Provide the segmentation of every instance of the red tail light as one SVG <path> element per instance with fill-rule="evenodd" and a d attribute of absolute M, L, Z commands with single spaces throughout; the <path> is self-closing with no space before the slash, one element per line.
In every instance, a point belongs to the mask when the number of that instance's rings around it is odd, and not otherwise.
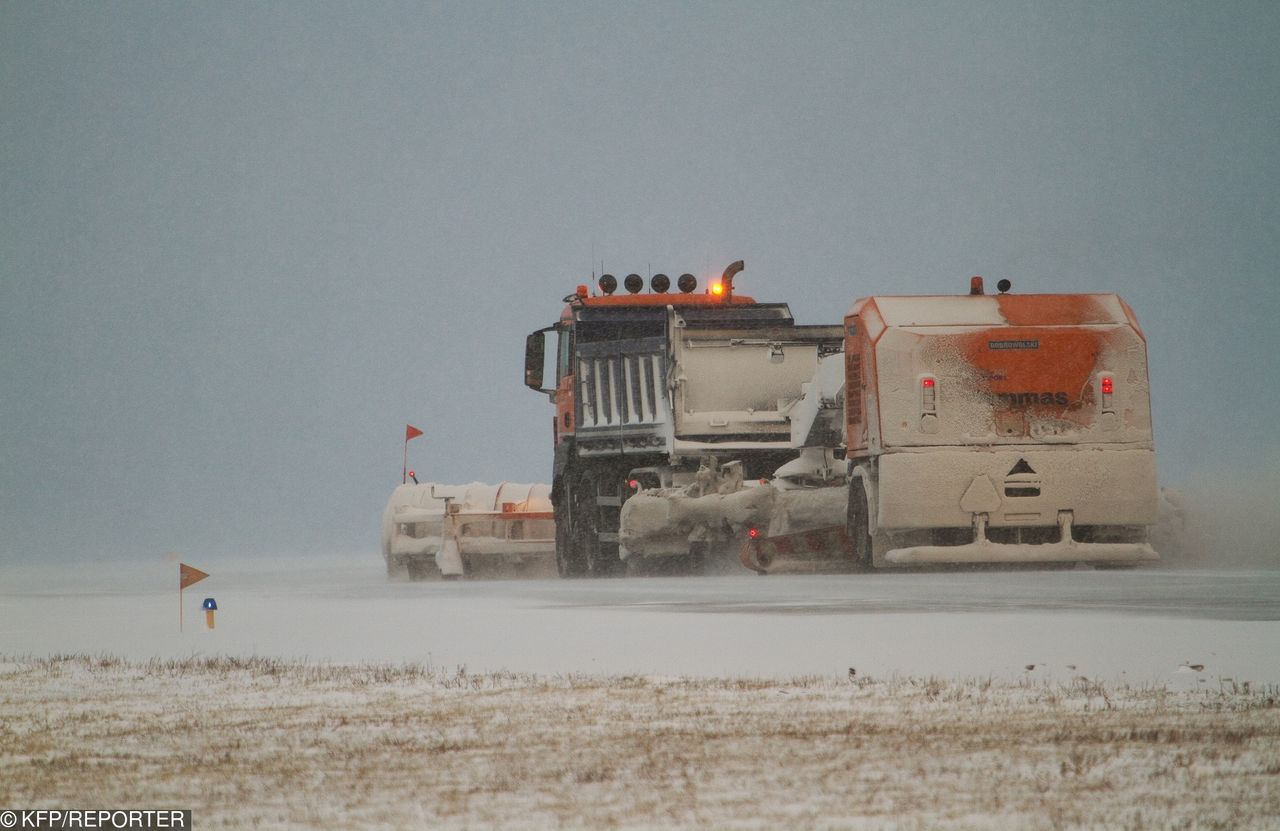
<path fill-rule="evenodd" d="M 631 479 L 628 484 L 630 488 L 634 490 L 638 490 L 640 486 L 639 481 L 635 479 Z"/>
<path fill-rule="evenodd" d="M 760 536 L 760 532 L 758 528 L 753 528 L 748 529 L 748 536 L 752 539 L 756 539 Z"/>
<path fill-rule="evenodd" d="M 1101 393 L 1101 409 L 1104 414 L 1115 412 L 1115 407 L 1113 403 L 1114 383 L 1113 376 L 1107 374 L 1099 375 L 1099 385 Z"/>

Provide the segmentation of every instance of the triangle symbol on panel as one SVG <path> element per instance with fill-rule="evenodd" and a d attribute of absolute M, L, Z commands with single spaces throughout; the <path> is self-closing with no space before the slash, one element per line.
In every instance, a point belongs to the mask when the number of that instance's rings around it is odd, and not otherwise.
<path fill-rule="evenodd" d="M 1035 472 L 1026 461 L 1025 459 L 1020 459 L 1018 463 L 1010 470 L 1008 475 L 1023 474 L 1035 474 Z"/>

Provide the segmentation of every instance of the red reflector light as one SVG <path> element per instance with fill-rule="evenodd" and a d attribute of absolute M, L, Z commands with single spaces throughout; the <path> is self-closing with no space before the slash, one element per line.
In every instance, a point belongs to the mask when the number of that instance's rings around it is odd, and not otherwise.
<path fill-rule="evenodd" d="M 1101 391 L 1105 394 L 1113 394 L 1113 378 L 1110 376 L 1103 376 L 1101 379 Z"/>
<path fill-rule="evenodd" d="M 923 378 L 922 383 L 923 388 L 927 389 L 934 388 L 935 384 L 935 379 L 931 378 Z"/>
<path fill-rule="evenodd" d="M 757 539 L 760 535 L 759 529 L 753 527 L 748 530 L 748 536 L 752 539 Z"/>

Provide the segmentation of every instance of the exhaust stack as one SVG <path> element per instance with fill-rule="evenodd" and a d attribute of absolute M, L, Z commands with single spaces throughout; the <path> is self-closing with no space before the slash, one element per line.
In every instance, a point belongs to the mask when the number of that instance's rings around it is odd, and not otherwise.
<path fill-rule="evenodd" d="M 745 266 L 743 260 L 739 260 L 730 264 L 724 271 L 721 278 L 720 284 L 723 290 L 722 302 L 727 303 L 731 302 L 732 294 L 732 281 L 734 276 L 744 270 Z"/>

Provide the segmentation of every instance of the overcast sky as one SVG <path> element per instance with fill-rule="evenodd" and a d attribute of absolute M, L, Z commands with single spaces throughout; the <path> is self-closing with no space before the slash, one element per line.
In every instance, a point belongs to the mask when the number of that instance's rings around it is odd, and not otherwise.
<path fill-rule="evenodd" d="M 1276 470 L 1280 337 L 1280 3 L 1162 2 L 550 4 L 93 3 L 3 2 L 0 19 L 0 561 L 159 555 L 172 549 L 198 562 L 225 555 L 317 552 L 376 556 L 381 508 L 399 477 L 404 424 L 423 428 L 409 455 L 423 480 L 550 481 L 550 404 L 522 386 L 523 336 L 557 318 L 562 300 L 602 260 L 610 272 L 714 273 L 741 257 L 748 267 L 735 284 L 758 299 L 788 301 L 801 323 L 835 323 L 859 295 L 964 291 L 970 274 L 1012 279 L 1016 292 L 1117 291 L 1133 305 L 1149 337 L 1160 476 L 1176 484 L 1225 468 L 1254 473 Z"/>

